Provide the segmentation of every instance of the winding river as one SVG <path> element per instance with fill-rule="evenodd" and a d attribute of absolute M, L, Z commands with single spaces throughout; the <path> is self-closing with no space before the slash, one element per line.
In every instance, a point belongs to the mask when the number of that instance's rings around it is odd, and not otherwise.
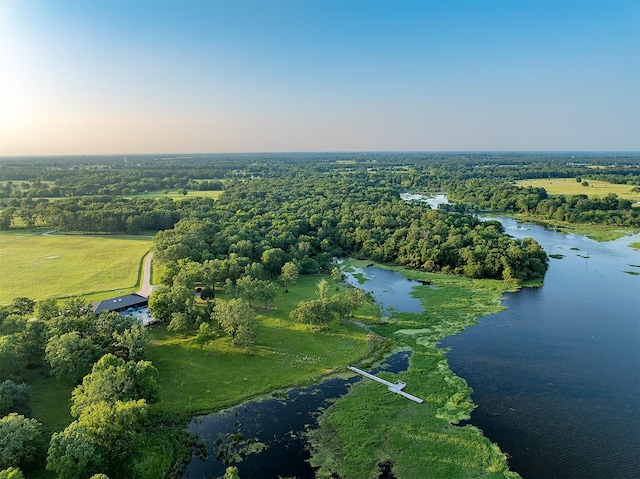
<path fill-rule="evenodd" d="M 600 244 L 583 236 L 561 234 L 533 225 L 525 225 L 508 218 L 499 218 L 510 235 L 517 237 L 533 237 L 552 255 L 544 286 L 508 294 L 505 300 L 507 310 L 481 319 L 479 324 L 441 342 L 439 346 L 451 348 L 447 356 L 452 370 L 467 381 L 474 390 L 472 398 L 477 406 L 470 420 L 509 455 L 511 467 L 525 478 L 640 478 L 640 252 L 629 247 L 630 242 L 640 242 L 640 235 Z M 217 438 L 225 440 L 236 434 L 242 444 L 254 439 L 267 446 L 263 452 L 252 454 L 239 464 L 240 477 L 269 478 L 280 476 L 313 477 L 302 433 L 314 424 L 319 411 L 345 392 L 354 378 L 329 380 L 315 386 L 293 390 L 281 397 L 259 402 L 252 401 L 227 411 L 194 419 L 189 428 L 203 440 L 209 452 L 206 461 L 194 457 L 183 475 L 188 478 L 222 476 L 225 464 L 218 458 Z M 374 268 L 365 268 L 348 274 L 349 282 L 357 285 L 359 277 L 367 280 L 363 288 L 371 292 L 385 311 L 419 311 L 420 305 L 410 292 L 418 283 L 406 279 L 393 272 Z M 390 357 L 388 368 L 395 372 L 406 369 L 407 353 Z"/>

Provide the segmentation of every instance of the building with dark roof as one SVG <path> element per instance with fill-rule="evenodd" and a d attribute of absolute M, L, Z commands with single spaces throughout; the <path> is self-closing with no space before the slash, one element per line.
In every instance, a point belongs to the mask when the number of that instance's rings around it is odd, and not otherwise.
<path fill-rule="evenodd" d="M 139 308 L 148 306 L 148 298 L 134 293 L 126 295 L 112 298 L 93 303 L 92 304 L 92 309 L 95 314 L 98 314 L 104 311 L 113 312 L 122 312 L 127 310 L 130 308 Z"/>

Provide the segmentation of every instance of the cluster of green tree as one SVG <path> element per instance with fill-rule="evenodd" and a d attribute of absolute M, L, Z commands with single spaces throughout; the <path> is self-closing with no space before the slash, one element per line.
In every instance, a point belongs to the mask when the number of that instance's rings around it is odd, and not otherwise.
<path fill-rule="evenodd" d="M 38 179 L 30 181 L 14 182 L 10 180 L 0 186 L 0 198 L 22 199 L 75 197 L 91 195 L 124 196 L 149 193 L 151 191 L 174 189 L 179 189 L 199 191 L 218 191 L 223 189 L 223 183 L 219 180 L 204 179 L 200 180 L 174 177 L 155 178 L 146 176 L 138 171 L 124 175 L 120 174 L 111 174 L 85 173 L 80 180 L 74 174 L 71 178 L 65 177 L 57 179 L 53 182 L 44 182 Z"/>
<path fill-rule="evenodd" d="M 337 319 L 342 320 L 350 316 L 362 305 L 367 301 L 366 295 L 361 289 L 355 288 L 348 288 L 343 292 L 330 295 L 328 283 L 325 279 L 321 279 L 317 284 L 317 298 L 313 300 L 303 301 L 299 303 L 297 308 L 290 312 L 290 317 L 299 322 L 317 326 L 324 328 L 333 321 Z"/>
<path fill-rule="evenodd" d="M 136 450 L 134 437 L 142 427 L 146 403 L 158 400 L 157 370 L 151 363 L 142 359 L 148 339 L 148 332 L 136 319 L 118 314 L 105 312 L 96 317 L 80 298 L 70 298 L 60 302 L 53 300 L 34 301 L 20 296 L 0 311 L 0 364 L 8 364 L 16 381 L 7 378 L 0 384 L 0 468 L 6 474 L 18 474 L 42 463 L 46 456 L 47 466 L 61 478 L 84 478 L 96 473 L 108 472 L 112 477 L 131 478 L 127 459 Z M 24 368 L 44 367 L 56 378 L 83 382 L 73 391 L 71 413 L 77 420 L 59 434 L 54 434 L 49 445 L 41 425 L 35 418 L 29 418 L 29 385 L 19 379 Z"/>
<path fill-rule="evenodd" d="M 44 363 L 48 365 L 51 373 L 60 378 L 79 380 L 88 372 L 95 361 L 104 354 L 111 353 L 128 360 L 138 360 L 142 358 L 148 339 L 147 331 L 137 319 L 112 312 L 103 312 L 97 318 L 81 298 L 69 298 L 59 303 L 53 299 L 44 300 L 37 303 L 27 298 L 15 298 L 10 305 L 0 310 L 0 358 L 11 361 L 17 369 L 20 360 L 30 367 L 37 367 Z"/>
<path fill-rule="evenodd" d="M 273 280 L 268 278 L 270 268 L 278 267 L 280 271 L 278 279 L 285 289 L 296 282 L 299 274 L 298 266 L 292 262 L 281 263 L 267 251 L 263 263 L 251 262 L 245 257 L 239 257 L 234 252 L 223 260 L 219 259 L 205 260 L 201 263 L 188 259 L 168 262 L 165 267 L 161 285 L 154 291 L 149 302 L 150 311 L 157 320 L 168 323 L 168 329 L 173 332 L 186 335 L 190 331 L 198 331 L 197 340 L 203 346 L 223 332 L 228 335 L 235 346 L 250 350 L 255 343 L 255 330 L 256 316 L 251 302 L 258 300 L 265 309 L 276 299 L 279 288 Z M 224 286 L 228 300 L 224 302 L 215 303 L 216 285 Z M 203 303 L 198 304 L 194 292 L 199 290 Z"/>
<path fill-rule="evenodd" d="M 130 198 L 98 196 L 94 197 L 71 198 L 52 201 L 45 199 L 23 199 L 15 206 L 8 206 L 0 212 L 0 229 L 9 229 L 18 217 L 26 227 L 45 226 L 65 232 L 70 231 L 79 231 L 85 233 L 103 233 L 112 234 L 119 233 L 138 234 L 143 231 L 154 231 L 170 228 L 180 219 L 205 216 L 211 211 L 213 200 L 205 197 L 190 197 L 180 201 L 174 201 L 169 198 Z"/>
<path fill-rule="evenodd" d="M 390 262 L 430 271 L 463 274 L 474 278 L 483 277 L 524 280 L 543 277 L 547 267 L 547 256 L 534 240 L 521 241 L 509 239 L 496 222 L 484 222 L 471 215 L 449 211 L 433 210 L 424 204 L 408 204 L 400 199 L 398 191 L 377 175 L 363 170 L 318 173 L 294 168 L 290 172 L 283 171 L 278 177 L 229 182 L 223 196 L 213 204 L 211 217 L 200 220 L 188 219 L 179 221 L 173 229 L 159 232 L 154 239 L 154 250 L 159 261 L 174 262 L 184 259 L 200 262 L 213 259 L 223 260 L 235 253 L 245 264 L 261 260 L 266 271 L 273 277 L 286 261 L 296 261 L 303 274 L 331 269 L 331 258 L 351 255 L 383 262 Z"/>
<path fill-rule="evenodd" d="M 107 472 L 112 478 L 128 478 L 133 476 L 133 459 L 139 450 L 140 434 L 146 425 L 145 419 L 147 404 L 158 399 L 157 369 L 148 361 L 127 361 L 107 353 L 94 364 L 91 371 L 72 392 L 71 414 L 76 420 L 61 432 L 52 434 L 47 456 L 47 469 L 54 471 L 59 478 L 84 478 L 93 474 Z"/>

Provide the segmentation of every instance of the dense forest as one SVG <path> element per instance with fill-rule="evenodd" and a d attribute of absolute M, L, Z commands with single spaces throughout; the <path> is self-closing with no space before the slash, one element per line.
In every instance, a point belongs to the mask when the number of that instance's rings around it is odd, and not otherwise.
<path fill-rule="evenodd" d="M 460 209 L 525 214 L 533 219 L 606 224 L 635 228 L 640 227 L 640 209 L 632 207 L 629 201 L 612 195 L 596 200 L 583 195 L 549 197 L 543 188 L 522 188 L 513 183 L 520 179 L 551 178 L 587 178 L 640 188 L 640 170 L 637 157 L 632 155 L 430 154 L 402 154 L 292 154 L 200 155 L 189 157 L 103 157 L 3 159 L 0 171 L 0 227 L 5 229 L 18 222 L 28 226 L 45 226 L 67 231 L 114 233 L 121 232 L 134 233 L 171 228 L 179 219 L 194 215 L 201 217 L 213 206 L 203 199 L 189 198 L 188 191 L 232 189 L 234 181 L 264 180 L 314 178 L 320 184 L 327 182 L 326 194 L 331 196 L 335 181 L 342 184 L 349 179 L 365 185 L 395 191 L 446 192 Z M 182 192 L 187 203 L 131 196 L 176 188 Z"/>
<path fill-rule="evenodd" d="M 2 161 L 0 196 L 0 229 L 14 225 L 45 226 L 64 232 L 137 234 L 160 231 L 156 239 L 157 258 L 165 261 L 219 259 L 234 253 L 248 263 L 258 260 L 267 249 L 282 249 L 284 262 L 295 259 L 303 273 L 326 269 L 332 258 L 351 255 L 430 271 L 461 274 L 476 278 L 486 277 L 524 280 L 544 276 L 546 255 L 534 242 L 509 240 L 497 222 L 481 222 L 472 213 L 486 211 L 524 214 L 533 219 L 606 224 L 634 228 L 640 227 L 640 208 L 633 208 L 630 201 L 611 194 L 603 198 L 589 198 L 585 195 L 549 196 L 543 188 L 519 187 L 513 181 L 526 178 L 590 178 L 639 187 L 640 175 L 637 158 L 630 156 L 597 156 L 452 154 L 448 155 L 403 154 L 359 154 L 255 155 L 246 154 L 159 158 L 155 157 L 39 158 Z M 418 203 L 406 204 L 399 197 L 402 192 L 446 192 L 455 203 L 436 211 Z M 180 189 L 182 198 L 134 196 L 156 190 Z M 216 200 L 198 196 L 193 192 L 223 189 L 225 193 Z"/>

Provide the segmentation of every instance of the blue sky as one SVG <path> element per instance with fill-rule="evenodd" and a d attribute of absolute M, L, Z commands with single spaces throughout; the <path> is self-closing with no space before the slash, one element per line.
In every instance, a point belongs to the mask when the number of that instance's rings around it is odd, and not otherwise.
<path fill-rule="evenodd" d="M 273 0 L 251 1 L 0 0 L 0 155 L 268 151 L 607 150 L 640 150 L 640 1 L 599 1 L 456 1 L 337 1 Z"/>

